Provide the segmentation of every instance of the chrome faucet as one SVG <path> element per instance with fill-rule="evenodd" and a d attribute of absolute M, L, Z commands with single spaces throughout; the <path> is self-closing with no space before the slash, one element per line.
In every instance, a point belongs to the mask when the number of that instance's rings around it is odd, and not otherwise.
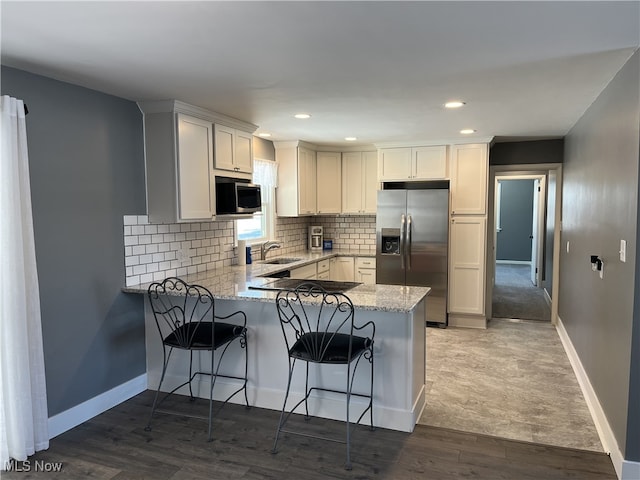
<path fill-rule="evenodd" d="M 275 241 L 265 241 L 261 246 L 261 256 L 262 260 L 265 260 L 268 252 L 273 249 L 280 248 L 281 248 L 281 244 L 279 242 Z"/>

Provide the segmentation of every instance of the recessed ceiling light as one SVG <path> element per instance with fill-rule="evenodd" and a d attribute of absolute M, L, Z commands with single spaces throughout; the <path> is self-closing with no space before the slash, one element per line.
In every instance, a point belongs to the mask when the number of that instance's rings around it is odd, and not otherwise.
<path fill-rule="evenodd" d="M 459 108 L 465 105 L 465 102 L 459 101 L 451 101 L 444 104 L 445 108 L 454 109 Z"/>
<path fill-rule="evenodd" d="M 356 141 L 357 139 L 357 137 L 345 137 L 345 140 L 348 141 Z"/>
<path fill-rule="evenodd" d="M 261 137 L 266 138 L 271 137 L 271 134 L 266 132 L 261 132 L 263 133 L 259 133 L 258 136 Z"/>
<path fill-rule="evenodd" d="M 302 113 L 299 113 L 294 115 L 294 117 L 298 119 L 307 119 L 311 117 L 311 115 L 310 114 Z"/>
<path fill-rule="evenodd" d="M 459 131 L 461 132 L 459 133 L 464 134 L 471 134 L 476 132 L 476 130 L 472 129 L 463 129 Z"/>

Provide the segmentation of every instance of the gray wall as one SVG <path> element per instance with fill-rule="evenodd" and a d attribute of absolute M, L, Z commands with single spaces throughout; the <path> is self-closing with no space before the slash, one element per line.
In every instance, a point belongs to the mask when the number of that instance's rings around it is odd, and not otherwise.
<path fill-rule="evenodd" d="M 7 67 L 2 67 L 2 94 L 23 99 L 28 106 L 27 128 L 36 253 L 39 280 L 49 415 L 57 414 L 146 372 L 144 336 L 143 297 L 123 294 L 119 291 L 124 284 L 123 214 L 145 214 L 145 196 L 142 117 L 135 103 L 101 93 Z"/>
<path fill-rule="evenodd" d="M 542 284 L 550 298 L 552 297 L 553 277 L 554 247 L 555 226 L 556 214 L 556 199 L 557 175 L 555 171 L 550 171 L 547 177 L 547 193 L 546 216 L 546 225 L 544 251 L 544 255 L 543 280 Z"/>
<path fill-rule="evenodd" d="M 496 260 L 531 261 L 532 242 L 530 237 L 532 233 L 534 180 L 526 179 L 501 180 L 500 223 L 502 229 L 497 235 Z"/>
<path fill-rule="evenodd" d="M 565 138 L 562 209 L 563 213 L 559 313 L 602 406 L 618 443 L 627 459 L 638 460 L 637 411 L 639 404 L 628 404 L 629 398 L 638 398 L 640 376 L 630 377 L 632 346 L 631 341 L 633 330 L 637 335 L 639 311 L 634 311 L 635 283 L 639 273 L 637 266 L 638 178 L 640 115 L 639 82 L 639 55 L 638 50 L 589 108 Z M 592 254 L 600 255 L 605 261 L 604 280 L 591 270 L 589 258 Z M 628 241 L 627 263 L 618 260 L 620 238 Z M 636 432 L 629 434 L 630 443 L 626 449 L 628 422 L 635 419 Z M 634 372 L 638 371 L 638 352 L 634 350 Z M 566 252 L 566 241 L 570 241 L 570 253 Z M 635 413 L 628 416 L 628 407 Z M 636 342 L 632 349 L 640 348 Z"/>
<path fill-rule="evenodd" d="M 553 139 L 551 140 L 521 141 L 502 143 L 496 143 L 491 146 L 489 159 L 490 165 L 508 165 L 529 164 L 552 163 L 563 163 L 563 139 Z"/>
<path fill-rule="evenodd" d="M 275 161 L 275 149 L 272 142 L 268 140 L 259 137 L 253 136 L 253 154 L 255 158 L 266 160 L 271 160 Z"/>

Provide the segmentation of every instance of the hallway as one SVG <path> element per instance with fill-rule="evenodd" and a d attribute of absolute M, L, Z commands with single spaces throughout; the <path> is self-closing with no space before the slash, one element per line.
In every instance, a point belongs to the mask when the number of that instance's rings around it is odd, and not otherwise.
<path fill-rule="evenodd" d="M 458 328 L 436 329 L 427 327 L 427 405 L 419 421 L 422 424 L 545 444 L 595 451 L 603 451 L 596 429 L 574 373 L 555 329 L 550 323 L 513 321 L 494 318 L 486 330 Z"/>
<path fill-rule="evenodd" d="M 496 271 L 495 284 L 492 297 L 492 318 L 509 319 L 535 320 L 549 322 L 551 318 L 551 309 L 545 298 L 544 290 L 533 285 L 531 278 L 529 265 L 521 264 L 496 263 Z"/>

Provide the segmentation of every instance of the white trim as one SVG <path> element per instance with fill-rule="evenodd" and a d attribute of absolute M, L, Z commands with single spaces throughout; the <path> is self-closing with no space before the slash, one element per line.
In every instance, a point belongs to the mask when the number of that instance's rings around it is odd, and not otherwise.
<path fill-rule="evenodd" d="M 532 262 L 528 261 L 524 261 L 508 260 L 496 260 L 496 264 L 506 264 L 525 265 L 530 266 Z"/>
<path fill-rule="evenodd" d="M 378 404 L 374 396 L 374 425 L 378 427 L 407 432 L 412 432 L 426 405 L 426 398 L 424 385 L 410 409 L 402 410 Z M 345 415 L 345 401 L 344 396 L 323 392 L 317 392 L 309 397 L 310 415 L 344 421 Z M 284 390 L 278 390 L 264 387 L 256 388 L 249 383 L 246 388 L 250 406 L 278 411 L 282 410 L 282 404 L 284 397 Z M 218 378 L 215 383 L 214 394 L 214 400 L 221 401 L 237 390 L 240 384 L 237 380 Z M 192 386 L 195 397 L 208 399 L 210 384 L 208 377 L 195 378 Z M 184 376 L 166 373 L 161 391 L 168 392 L 185 381 Z M 354 396 L 351 400 L 352 414 L 356 420 L 369 401 Z M 299 401 L 303 399 L 303 393 L 291 391 L 286 407 L 289 409 Z M 150 389 L 156 390 L 159 382 L 159 373 L 150 373 L 149 381 Z M 240 392 L 228 401 L 234 404 L 244 405 L 244 395 Z M 175 393 L 185 395 L 189 394 L 188 386 L 184 386 Z M 368 425 L 368 413 L 360 424 Z M 295 411 L 299 413 L 304 411 L 302 406 Z"/>
<path fill-rule="evenodd" d="M 552 300 L 545 286 L 543 289 L 544 298 L 547 304 L 551 307 L 552 303 Z"/>
<path fill-rule="evenodd" d="M 624 460 L 622 467 L 622 472 L 619 480 L 635 480 L 640 479 L 640 462 L 635 462 Z"/>
<path fill-rule="evenodd" d="M 606 453 L 610 455 L 612 462 L 617 474 L 618 478 L 622 479 L 624 457 L 621 452 L 612 429 L 607 420 L 606 415 L 591 384 L 587 374 L 559 316 L 556 328 L 566 353 L 568 357 L 584 396 L 588 407 L 595 424 L 599 437 Z M 629 479 L 633 478 L 635 479 L 640 477 L 626 477 Z"/>
<path fill-rule="evenodd" d="M 114 388 L 69 409 L 53 416 L 48 419 L 49 439 L 53 438 L 100 414 L 113 407 L 146 390 L 147 388 L 147 374 L 145 373 Z"/>

